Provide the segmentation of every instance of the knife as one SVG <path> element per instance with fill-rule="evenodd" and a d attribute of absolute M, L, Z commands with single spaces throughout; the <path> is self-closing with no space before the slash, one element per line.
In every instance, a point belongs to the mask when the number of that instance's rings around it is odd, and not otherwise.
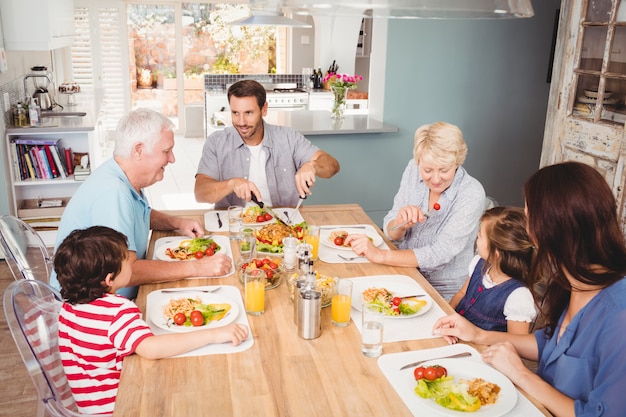
<path fill-rule="evenodd" d="M 401 367 L 400 370 L 402 370 L 413 367 L 417 367 L 423 363 L 439 359 L 450 358 L 458 358 L 470 356 L 473 354 L 470 352 L 463 352 L 461 353 L 455 354 L 436 357 L 422 360 L 416 362 L 410 363 Z"/>
<path fill-rule="evenodd" d="M 217 219 L 218 223 L 218 228 L 220 228 L 221 229 L 223 225 L 222 220 L 221 220 L 219 212 L 216 212 Z"/>
<path fill-rule="evenodd" d="M 255 203 L 261 208 L 266 210 L 268 212 L 278 221 L 284 224 L 289 227 L 291 227 L 281 219 L 270 207 L 265 205 L 263 202 L 259 202 L 255 194 L 251 192 L 251 200 Z"/>

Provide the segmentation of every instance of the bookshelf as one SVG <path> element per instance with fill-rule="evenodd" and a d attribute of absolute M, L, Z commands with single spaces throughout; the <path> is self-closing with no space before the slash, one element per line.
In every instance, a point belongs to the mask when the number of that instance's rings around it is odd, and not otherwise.
<path fill-rule="evenodd" d="M 94 153 L 94 131 L 71 131 L 55 130 L 44 133 L 29 129 L 11 129 L 7 131 L 5 142 L 10 180 L 9 189 L 12 206 L 12 214 L 24 219 L 48 219 L 52 221 L 60 216 L 65 206 L 84 179 L 79 180 L 73 175 L 74 165 L 74 155 L 88 155 L 90 162 Z M 69 170 L 65 151 L 71 151 L 69 162 L 73 166 Z"/>

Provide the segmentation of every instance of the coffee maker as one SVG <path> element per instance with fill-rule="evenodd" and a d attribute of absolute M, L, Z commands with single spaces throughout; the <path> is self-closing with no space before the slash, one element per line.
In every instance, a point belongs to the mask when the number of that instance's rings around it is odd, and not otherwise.
<path fill-rule="evenodd" d="M 53 80 L 52 75 L 45 66 L 36 66 L 31 68 L 32 72 L 24 77 L 24 91 L 25 95 L 28 95 L 28 91 L 27 80 L 32 78 L 35 90 L 32 96 L 38 103 L 42 110 L 51 110 L 55 106 L 59 106 L 54 100 L 50 92 L 49 93 L 50 86 L 53 86 Z"/>

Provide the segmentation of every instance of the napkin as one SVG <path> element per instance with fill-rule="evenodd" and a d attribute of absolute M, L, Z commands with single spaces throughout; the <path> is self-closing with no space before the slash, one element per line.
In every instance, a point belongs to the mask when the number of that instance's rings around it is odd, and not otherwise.
<path fill-rule="evenodd" d="M 221 276 L 209 277 L 210 278 L 222 278 L 230 275 L 235 272 L 235 267 L 232 260 L 233 256 L 230 240 L 227 236 L 221 236 L 217 235 L 211 237 L 221 248 L 219 253 L 229 256 L 231 259 L 231 270 L 225 275 Z M 165 260 L 159 257 L 159 253 L 164 253 L 165 248 L 170 247 L 169 244 L 176 245 L 176 242 L 182 239 L 191 239 L 186 236 L 172 236 L 160 238 L 156 241 L 154 246 L 153 259 L 157 260 L 158 259 Z M 172 262 L 192 262 L 193 260 L 186 261 L 172 260 Z"/>
<path fill-rule="evenodd" d="M 338 257 L 341 255 L 349 258 L 358 256 L 352 251 L 333 248 L 329 246 L 325 243 L 331 230 L 344 228 L 348 229 L 353 228 L 363 228 L 362 232 L 371 235 L 379 235 L 378 231 L 371 225 L 367 224 L 360 224 L 356 225 L 336 225 L 322 226 L 320 233 L 319 259 L 327 263 L 370 263 L 365 257 L 359 257 L 349 261 Z M 388 245 L 383 241 L 379 248 L 384 249 L 389 249 Z"/>
<path fill-rule="evenodd" d="M 205 229 L 210 232 L 229 232 L 228 217 L 228 210 L 212 210 L 204 213 Z M 282 221 L 286 222 L 290 220 L 292 224 L 297 224 L 303 222 L 304 218 L 299 211 L 292 208 L 273 208 L 273 211 L 277 213 Z M 218 213 L 222 224 L 219 228 L 217 213 Z M 250 225 L 244 223 L 243 227 L 249 227 Z M 287 212 L 289 216 L 287 217 L 283 212 Z"/>
<path fill-rule="evenodd" d="M 411 318 L 385 318 L 383 334 L 383 343 L 432 338 L 439 337 L 432 334 L 432 329 L 436 320 L 446 315 L 442 309 L 434 302 L 429 310 L 422 315 Z M 361 332 L 361 327 L 362 315 L 360 311 L 354 308 L 355 302 L 362 299 L 362 295 L 356 293 L 356 288 L 383 287 L 388 288 L 391 292 L 394 285 L 405 288 L 410 292 L 416 294 L 426 294 L 425 290 L 411 277 L 403 275 L 380 275 L 364 277 L 349 278 L 353 283 L 353 295 L 352 293 L 353 306 L 351 310 L 351 317 L 357 329 Z"/>
<path fill-rule="evenodd" d="M 244 351 L 250 348 L 254 344 L 254 340 L 251 330 L 247 339 L 237 346 L 233 346 L 230 342 L 218 344 L 209 344 L 189 352 L 175 356 L 177 357 L 198 356 L 217 354 L 234 353 Z M 236 286 L 222 285 L 220 289 L 212 294 L 217 294 L 225 296 L 236 302 L 239 309 L 239 313 L 237 319 L 233 322 L 243 324 L 250 327 L 243 303 L 240 291 Z M 152 309 L 161 309 L 162 307 L 154 302 L 156 297 L 161 290 L 151 292 L 147 297 L 146 308 L 146 321 L 155 335 L 171 333 L 155 325 L 150 319 Z M 188 291 L 187 292 L 171 293 L 172 297 L 189 295 Z M 189 291 L 205 289 L 211 287 L 186 287 Z"/>
<path fill-rule="evenodd" d="M 382 372 L 401 398 L 411 413 L 416 417 L 429 415 L 432 413 L 431 409 L 423 406 L 416 396 L 413 389 L 412 380 L 412 376 L 407 377 L 407 373 L 412 371 L 406 370 L 400 371 L 399 368 L 406 364 L 424 359 L 425 360 L 462 352 L 469 352 L 473 355 L 467 359 L 458 359 L 461 360 L 471 360 L 482 362 L 480 355 L 475 349 L 468 345 L 461 343 L 438 348 L 401 352 L 392 354 L 382 355 L 378 360 L 378 365 Z M 502 417 L 544 417 L 544 414 L 527 399 L 524 395 L 517 391 L 517 399 L 514 408 Z M 448 415 L 454 415 L 473 414 L 450 411 Z M 445 416 L 447 410 L 442 408 L 442 412 Z"/>
<path fill-rule="evenodd" d="M 204 213 L 205 229 L 210 232 L 229 232 L 228 214 L 227 210 L 212 210 Z M 217 215 L 218 213 L 222 224 L 221 228 L 218 223 L 218 219 Z"/>

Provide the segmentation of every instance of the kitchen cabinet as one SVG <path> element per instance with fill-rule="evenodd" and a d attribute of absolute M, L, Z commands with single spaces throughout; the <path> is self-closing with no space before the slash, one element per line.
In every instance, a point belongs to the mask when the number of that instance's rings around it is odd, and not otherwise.
<path fill-rule="evenodd" d="M 369 58 L 371 49 L 372 18 L 363 18 L 361 24 L 357 45 L 356 58 Z"/>
<path fill-rule="evenodd" d="M 626 234 L 626 200 L 624 190 L 626 179 L 626 136 L 624 126 L 626 119 L 626 5 L 625 0 L 575 0 L 562 2 L 559 27 L 557 35 L 551 87 L 541 160 L 541 166 L 569 160 L 576 160 L 593 166 L 603 174 L 616 196 L 622 229 Z"/>
<path fill-rule="evenodd" d="M 74 0 L 0 0 L 0 12 L 2 23 L 5 49 L 23 51 L 39 51 L 52 50 L 72 45 L 75 30 L 74 19 Z"/>

